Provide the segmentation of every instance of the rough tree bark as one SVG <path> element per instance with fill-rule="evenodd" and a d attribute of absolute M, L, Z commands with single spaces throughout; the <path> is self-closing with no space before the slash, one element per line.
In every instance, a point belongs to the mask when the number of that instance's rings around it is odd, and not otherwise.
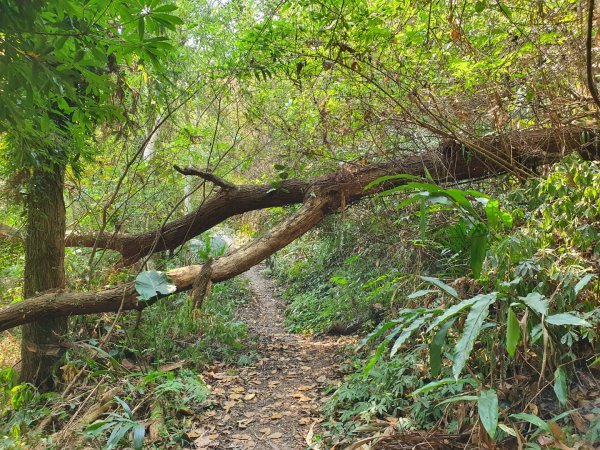
<path fill-rule="evenodd" d="M 405 174 L 421 176 L 428 172 L 437 182 L 444 183 L 485 177 L 505 171 L 505 166 L 465 151 L 461 144 L 449 142 L 441 148 L 395 162 L 362 166 L 346 166 L 335 172 L 309 181 L 291 180 L 285 185 L 286 192 L 275 191 L 269 186 L 230 186 L 201 207 L 193 214 L 168 225 L 153 234 L 132 235 L 140 245 L 150 243 L 149 250 L 160 241 L 162 246 L 178 246 L 208 226 L 240 212 L 284 204 L 303 202 L 302 207 L 285 221 L 261 237 L 215 260 L 212 267 L 211 282 L 219 282 L 231 278 L 247 270 L 310 230 L 329 214 L 375 192 L 405 183 L 407 179 L 391 179 L 365 192 L 365 186 L 384 175 Z M 0 331 L 36 320 L 83 314 L 145 308 L 153 302 L 138 302 L 134 283 L 126 283 L 118 287 L 98 292 L 78 293 L 59 292 L 45 293 L 22 302 L 0 309 Z M 566 154 L 577 151 L 587 158 L 599 158 L 600 145 L 596 140 L 582 139 L 582 129 L 571 127 L 559 130 L 539 130 L 486 139 L 483 143 L 507 161 L 529 167 L 555 162 Z M 191 289 L 202 268 L 199 264 L 168 271 L 168 275 L 179 292 Z M 166 232 L 170 233 L 168 239 L 164 238 Z"/>
<path fill-rule="evenodd" d="M 65 284 L 64 262 L 65 216 L 65 207 L 63 195 L 64 181 L 64 168 L 54 164 L 50 170 L 35 170 L 28 182 L 29 187 L 26 200 L 27 220 L 27 228 L 25 238 L 24 305 L 40 292 L 64 288 Z M 23 326 L 22 332 L 21 367 L 21 379 L 42 388 L 51 387 L 53 369 L 57 360 L 58 344 L 67 329 L 67 316 L 41 316 Z"/>

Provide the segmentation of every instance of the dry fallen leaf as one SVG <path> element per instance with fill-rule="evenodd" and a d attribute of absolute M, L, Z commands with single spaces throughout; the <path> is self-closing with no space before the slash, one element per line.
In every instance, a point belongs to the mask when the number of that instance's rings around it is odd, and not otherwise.
<path fill-rule="evenodd" d="M 246 434 L 233 434 L 232 437 L 233 439 L 238 440 L 242 440 L 247 441 L 252 439 L 250 435 Z"/>
<path fill-rule="evenodd" d="M 256 394 L 254 393 L 250 393 L 245 395 L 244 400 L 247 401 L 253 400 L 256 396 Z"/>
<path fill-rule="evenodd" d="M 275 432 L 268 435 L 267 438 L 272 439 L 280 439 L 282 437 L 282 433 L 280 432 Z"/>
<path fill-rule="evenodd" d="M 271 420 L 278 420 L 282 418 L 283 416 L 283 414 L 281 413 L 273 413 L 271 416 Z"/>
<path fill-rule="evenodd" d="M 186 362 L 186 360 L 185 359 L 180 361 L 172 363 L 162 365 L 158 367 L 158 371 L 161 372 L 169 372 L 177 369 L 183 367 Z"/>
<path fill-rule="evenodd" d="M 296 389 L 299 391 L 309 391 L 315 388 L 315 386 L 305 385 L 301 386 L 300 386 Z"/>

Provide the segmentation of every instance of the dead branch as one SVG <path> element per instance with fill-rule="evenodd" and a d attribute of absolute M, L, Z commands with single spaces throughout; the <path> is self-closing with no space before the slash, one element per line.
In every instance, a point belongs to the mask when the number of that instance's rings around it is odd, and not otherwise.
<path fill-rule="evenodd" d="M 204 171 L 191 167 L 181 168 L 180 166 L 174 165 L 173 168 L 178 172 L 184 175 L 189 176 L 197 176 L 220 187 L 225 190 L 229 190 L 236 189 L 236 185 L 227 181 L 220 177 L 210 172 Z"/>

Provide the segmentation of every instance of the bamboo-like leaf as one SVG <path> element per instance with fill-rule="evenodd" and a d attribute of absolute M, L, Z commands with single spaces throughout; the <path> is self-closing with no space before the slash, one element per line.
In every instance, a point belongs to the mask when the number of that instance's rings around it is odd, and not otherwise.
<path fill-rule="evenodd" d="M 534 415 L 526 413 L 518 413 L 516 414 L 511 414 L 510 418 L 511 417 L 517 419 L 526 421 L 536 426 L 543 431 L 550 433 L 550 428 L 547 423 L 538 417 Z"/>
<path fill-rule="evenodd" d="M 451 397 L 440 402 L 436 404 L 436 406 L 440 406 L 446 404 L 453 403 L 461 401 L 474 401 L 478 400 L 478 397 L 474 395 L 456 395 L 458 396 Z"/>
<path fill-rule="evenodd" d="M 370 333 L 364 338 L 361 341 L 357 346 L 357 350 L 359 350 L 365 346 L 367 342 L 383 334 L 388 330 L 401 323 L 405 320 L 403 319 L 398 319 L 386 322 L 381 323 Z"/>
<path fill-rule="evenodd" d="M 489 294 L 479 295 L 477 300 L 472 306 L 466 320 L 463 333 L 456 345 L 453 368 L 453 373 L 456 379 L 459 377 L 473 348 L 476 339 L 480 331 L 485 320 L 489 314 L 489 306 L 496 301 L 497 295 L 497 291 Z"/>
<path fill-rule="evenodd" d="M 368 190 L 373 187 L 384 182 L 389 181 L 401 179 L 411 179 L 415 180 L 420 178 L 413 175 L 405 174 L 399 174 L 395 175 L 388 175 L 380 177 L 366 185 L 363 190 Z"/>
<path fill-rule="evenodd" d="M 363 377 L 367 377 L 370 372 L 377 362 L 378 362 L 386 348 L 390 345 L 391 339 L 386 339 L 381 342 L 377 349 L 375 353 L 370 359 L 363 369 Z"/>
<path fill-rule="evenodd" d="M 576 297 L 579 293 L 595 276 L 594 274 L 586 274 L 575 286 L 574 289 L 575 295 Z"/>
<path fill-rule="evenodd" d="M 483 265 L 487 251 L 487 241 L 488 235 L 487 228 L 482 224 L 477 224 L 471 237 L 470 260 L 470 267 L 473 273 L 473 278 L 479 278 Z"/>

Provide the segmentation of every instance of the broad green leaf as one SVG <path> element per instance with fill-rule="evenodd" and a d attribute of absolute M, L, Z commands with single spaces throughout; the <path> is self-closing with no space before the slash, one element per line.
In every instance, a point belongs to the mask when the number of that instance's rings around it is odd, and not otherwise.
<path fill-rule="evenodd" d="M 538 417 L 534 415 L 526 413 L 518 413 L 516 414 L 511 414 L 510 418 L 511 417 L 519 420 L 523 420 L 532 424 L 536 426 L 545 432 L 550 433 L 550 429 L 547 423 Z"/>
<path fill-rule="evenodd" d="M 436 377 L 440 374 L 441 370 L 442 358 L 442 350 L 446 340 L 446 336 L 448 331 L 453 324 L 456 319 L 453 319 L 446 322 L 434 336 L 431 342 L 429 347 L 430 365 L 430 369 L 432 377 Z"/>
<path fill-rule="evenodd" d="M 573 314 L 569 313 L 560 313 L 546 317 L 545 322 L 548 324 L 559 326 L 567 326 L 565 325 L 574 326 L 578 326 L 591 327 L 591 324 L 585 320 Z"/>
<path fill-rule="evenodd" d="M 497 292 L 477 296 L 477 301 L 472 305 L 466 320 L 463 333 L 456 345 L 453 366 L 453 374 L 457 380 L 469 357 L 474 345 L 476 339 L 480 331 L 485 320 L 489 314 L 489 306 L 496 301 Z"/>
<path fill-rule="evenodd" d="M 168 278 L 163 272 L 155 271 L 143 271 L 135 278 L 135 288 L 139 295 L 138 299 L 142 301 L 146 301 L 158 296 L 159 295 L 167 295 L 175 292 L 177 289 L 175 285 L 171 284 Z"/>
<path fill-rule="evenodd" d="M 145 427 L 143 423 L 138 422 L 134 425 L 133 430 L 133 444 L 134 450 L 140 450 L 143 448 L 143 444 L 145 432 Z"/>
<path fill-rule="evenodd" d="M 509 307 L 508 312 L 507 320 L 506 343 L 507 351 L 510 356 L 514 357 L 516 349 L 521 337 L 521 330 L 519 322 L 512 308 Z"/>
<path fill-rule="evenodd" d="M 555 379 L 553 388 L 556 395 L 561 405 L 565 405 L 568 400 L 568 396 L 567 375 L 565 369 L 562 367 L 558 367 L 554 373 Z"/>
<path fill-rule="evenodd" d="M 518 297 L 522 302 L 532 310 L 542 316 L 546 316 L 548 311 L 548 301 L 545 296 L 535 292 L 531 292 L 525 297 Z"/>
<path fill-rule="evenodd" d="M 452 287 L 448 285 L 438 278 L 434 277 L 421 276 L 420 278 L 424 281 L 428 282 L 438 287 L 451 296 L 457 299 L 461 299 L 460 298 L 456 290 Z"/>
<path fill-rule="evenodd" d="M 125 435 L 131 429 L 133 425 L 131 422 L 117 422 L 114 427 L 112 432 L 109 437 L 106 444 L 106 449 L 110 450 L 114 448 L 118 445 L 120 441 Z"/>
<path fill-rule="evenodd" d="M 481 391 L 478 398 L 478 411 L 481 422 L 491 439 L 494 441 L 498 424 L 498 398 L 495 390 L 491 389 L 489 390 Z"/>
<path fill-rule="evenodd" d="M 474 233 L 471 238 L 470 259 L 470 265 L 474 278 L 479 278 L 485 258 L 487 250 L 487 240 L 488 234 L 485 225 L 481 224 L 478 224 L 474 229 Z"/>
<path fill-rule="evenodd" d="M 483 11 L 486 7 L 486 2 L 484 1 L 477 1 L 475 5 L 475 12 L 479 13 Z"/>
<path fill-rule="evenodd" d="M 498 200 L 491 200 L 486 203 L 485 210 L 488 226 L 492 229 L 497 229 L 500 218 L 500 211 L 499 204 Z"/>

